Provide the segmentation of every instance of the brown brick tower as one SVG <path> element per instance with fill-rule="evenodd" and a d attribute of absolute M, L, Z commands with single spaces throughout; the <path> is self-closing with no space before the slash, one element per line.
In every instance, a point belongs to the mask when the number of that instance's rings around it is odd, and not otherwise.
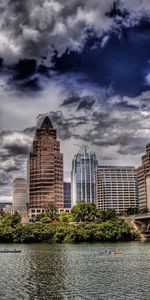
<path fill-rule="evenodd" d="M 43 122 L 40 128 L 37 129 L 33 143 L 33 147 L 29 157 L 28 164 L 28 202 L 29 214 L 32 218 L 37 214 L 42 213 L 49 203 L 54 203 L 57 209 L 60 209 L 64 207 L 63 184 L 63 155 L 60 151 L 60 144 L 56 137 L 56 131 L 53 127 L 48 117 L 46 117 Z"/>

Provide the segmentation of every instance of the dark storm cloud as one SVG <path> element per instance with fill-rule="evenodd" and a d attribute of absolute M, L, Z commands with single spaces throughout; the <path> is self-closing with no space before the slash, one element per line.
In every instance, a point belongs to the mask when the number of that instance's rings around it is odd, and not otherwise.
<path fill-rule="evenodd" d="M 28 136 L 28 135 L 23 132 L 16 132 L 8 131 L 6 132 L 1 132 L 0 135 L 0 178 L 1 194 L 2 192 L 2 188 L 4 188 L 3 194 L 6 195 L 10 193 L 10 186 L 11 188 L 13 178 L 19 174 L 19 176 L 24 174 L 26 166 L 27 160 L 28 155 L 31 148 L 31 144 L 33 137 Z M 5 189 L 6 186 L 9 186 L 9 188 Z"/>
<path fill-rule="evenodd" d="M 91 42 L 86 44 L 86 46 L 80 54 L 74 52 L 70 52 L 70 54 L 65 54 L 56 60 L 56 69 L 61 73 L 73 72 L 76 74 L 82 73 L 84 77 L 84 80 L 107 88 L 111 86 L 114 91 L 114 93 L 122 95 L 135 96 L 149 89 L 150 84 L 147 85 L 145 79 L 146 75 L 150 73 L 150 67 L 149 63 L 150 57 L 150 24 L 148 20 L 146 25 L 142 23 L 132 28 L 127 28 L 122 31 L 121 36 L 111 35 L 105 47 L 101 47 L 100 42 L 97 46 L 97 40 L 96 39 Z M 96 44 L 94 51 L 93 49 L 93 45 Z"/>
<path fill-rule="evenodd" d="M 82 3 L 77 0 L 67 2 L 59 0 L 58 1 L 38 0 L 36 2 L 32 0 L 14 0 L 2 0 L 0 6 L 1 19 L 0 26 L 1 31 L 0 40 L 3 42 L 0 48 L 0 55 L 6 62 L 6 63 L 15 61 L 21 58 L 41 58 L 46 60 L 50 63 L 51 59 L 54 54 L 54 50 L 57 50 L 59 56 L 68 49 L 75 49 L 79 50 L 86 39 L 86 31 L 90 28 L 95 31 L 99 30 L 99 34 L 102 34 L 102 31 L 110 28 L 112 24 L 109 15 L 107 18 L 106 13 L 111 10 L 114 1 L 108 0 L 104 3 L 101 1 L 96 1 L 92 2 L 88 0 L 83 0 Z"/>
<path fill-rule="evenodd" d="M 94 104 L 88 112 L 85 108 L 80 111 L 81 115 L 75 114 L 68 117 L 64 116 L 63 111 L 51 112 L 50 111 L 49 116 L 54 126 L 54 127 L 58 128 L 58 135 L 61 140 L 66 140 L 72 138 L 77 139 L 96 146 L 108 148 L 112 146 L 117 147 L 117 152 L 122 155 L 136 155 L 144 152 L 145 145 L 148 141 L 149 127 L 149 114 L 144 113 L 143 105 L 144 101 L 145 103 L 150 106 L 150 101 L 149 94 L 144 94 L 138 98 L 126 98 L 128 97 L 121 98 L 116 96 L 115 99 L 110 97 L 104 111 L 104 107 L 100 107 L 96 99 Z M 124 110 L 120 106 L 120 101 L 124 102 Z M 43 120 L 44 115 L 40 115 L 38 120 Z M 69 111 L 70 101 L 68 101 L 68 109 Z M 93 101 L 93 97 L 91 97 L 91 101 Z M 131 104 L 135 102 L 135 106 Z M 76 106 L 74 106 L 75 112 L 76 110 Z M 90 97 L 88 97 L 89 102 Z"/>
<path fill-rule="evenodd" d="M 66 99 L 64 99 L 63 103 L 59 106 L 68 106 L 68 105 L 72 106 L 77 105 L 80 100 L 80 99 L 79 95 L 75 94 L 70 96 Z"/>
<path fill-rule="evenodd" d="M 76 107 L 77 111 L 81 110 L 84 109 L 82 110 L 87 110 L 91 109 L 95 102 L 95 99 L 91 97 L 87 96 L 83 97 L 78 96 L 80 95 L 75 94 L 71 96 L 70 95 L 67 99 L 66 98 L 60 106 L 62 107 L 65 106 L 63 107 L 67 106 L 65 107 L 71 106 Z"/>
<path fill-rule="evenodd" d="M 4 59 L 5 63 L 12 63 L 20 59 L 29 58 L 41 59 L 48 64 L 52 63 L 53 57 L 57 50 L 57 55 L 60 56 L 67 51 L 74 50 L 80 52 L 83 48 L 86 41 L 89 35 L 93 34 L 99 38 L 111 33 L 112 32 L 120 33 L 122 27 L 126 28 L 136 26 L 143 17 L 148 18 L 150 14 L 150 5 L 148 0 L 141 1 L 137 0 L 133 1 L 125 0 L 121 1 L 115 0 L 83 0 L 81 1 L 77 0 L 69 1 L 59 0 L 55 1 L 43 0 L 21 0 L 1 0 L 0 7 L 0 56 Z"/>
<path fill-rule="evenodd" d="M 26 134 L 19 132 L 2 132 L 0 135 L 0 152 L 1 156 L 10 156 L 23 155 L 29 153 L 30 148 L 31 144 L 31 139 Z"/>
<path fill-rule="evenodd" d="M 142 153 L 147 142 L 148 142 L 149 126 L 149 119 L 150 115 L 143 109 L 143 104 L 146 103 L 147 107 L 150 107 L 150 98 L 149 93 L 145 93 L 138 98 L 131 98 L 115 96 L 110 97 L 105 105 L 101 106 L 99 104 L 99 100 L 93 99 L 93 97 L 88 96 L 84 98 L 90 102 L 96 101 L 92 104 L 90 109 L 85 109 L 86 105 L 78 111 L 78 105 L 84 100 L 79 97 L 78 104 L 74 106 L 74 112 L 69 112 L 69 99 L 67 107 L 65 104 L 65 109 L 68 107 L 67 115 L 64 111 L 52 111 L 47 114 L 40 114 L 37 118 L 37 125 L 30 128 L 26 128 L 23 132 L 2 132 L 0 135 L 0 168 L 7 172 L 17 171 L 21 166 L 22 161 L 26 160 L 31 148 L 36 127 L 40 127 L 45 116 L 48 115 L 54 127 L 57 131 L 59 139 L 63 141 L 71 139 L 71 138 L 86 142 L 94 146 L 107 147 L 115 146 L 119 154 L 124 155 L 128 154 L 133 155 Z M 122 109 L 118 110 L 118 106 L 121 100 L 125 105 L 123 111 Z M 128 103 L 131 103 L 132 110 L 128 110 Z M 135 103 L 132 108 L 132 102 Z"/>
<path fill-rule="evenodd" d="M 42 89 L 42 84 L 41 86 L 42 78 L 46 78 L 50 77 L 49 74 L 49 68 L 43 65 L 36 63 L 38 62 L 34 59 L 22 59 L 17 63 L 11 66 L 4 66 L 2 70 L 8 77 L 8 84 L 22 91 L 23 92 L 33 91 L 37 92 Z"/>
<path fill-rule="evenodd" d="M 0 174 L 1 178 L 0 181 L 4 183 L 12 180 L 12 174 L 20 170 L 20 173 L 23 167 L 24 161 L 26 161 L 28 155 L 30 150 L 31 144 L 32 139 L 24 133 L 20 132 L 2 132 L 0 135 L 0 170 L 1 170 Z"/>
<path fill-rule="evenodd" d="M 78 106 L 77 110 L 82 110 L 83 109 L 88 110 L 92 108 L 95 102 L 95 100 L 94 99 L 90 99 L 89 97 L 89 99 L 85 98 L 86 99 L 81 100 Z"/>
<path fill-rule="evenodd" d="M 117 94 L 134 96 L 149 88 L 149 83 L 143 80 L 150 72 L 148 63 L 150 50 L 150 27 L 149 23 L 150 17 L 150 4 L 149 0 L 145 0 L 141 1 L 137 0 L 132 1 L 126 0 L 119 1 L 117 0 L 77 0 L 69 1 L 59 0 L 55 1 L 45 0 L 25 0 L 1 0 L 0 7 L 0 56 L 4 62 L 4 73 L 8 65 L 7 74 L 9 77 L 8 83 L 24 92 L 42 90 L 42 85 L 43 77 L 51 78 L 50 71 L 50 67 L 62 73 L 82 73 L 85 81 L 91 82 L 107 88 L 112 87 Z M 84 102 L 78 106 L 79 110 L 84 104 Z M 76 101 L 76 99 L 70 98 L 70 101 Z M 88 110 L 92 104 L 88 103 Z M 2 62 L 0 60 L 0 72 Z"/>
<path fill-rule="evenodd" d="M 34 127 L 30 127 L 25 129 L 24 130 L 23 132 L 28 135 L 31 136 L 33 136 L 34 135 L 36 130 L 36 126 L 32 126 Z"/>
<path fill-rule="evenodd" d="M 10 179 L 11 179 L 7 172 L 3 170 L 0 170 L 0 186 L 5 186 L 9 184 L 10 183 Z"/>
<path fill-rule="evenodd" d="M 102 114 L 97 112 L 91 115 L 91 124 L 93 124 L 90 129 L 87 129 L 85 133 L 81 137 L 81 139 L 94 145 L 102 147 L 108 147 L 115 146 L 118 148 L 117 153 L 124 155 L 135 155 L 144 152 L 145 145 L 148 143 L 148 135 L 150 139 L 149 122 L 149 115 L 145 115 L 137 109 L 136 112 L 130 111 L 121 111 L 117 113 L 112 112 Z"/>

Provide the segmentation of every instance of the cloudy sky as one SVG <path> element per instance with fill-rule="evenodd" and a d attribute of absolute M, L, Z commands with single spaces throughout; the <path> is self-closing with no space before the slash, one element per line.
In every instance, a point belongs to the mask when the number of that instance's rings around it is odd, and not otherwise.
<path fill-rule="evenodd" d="M 11 199 L 11 186 L 13 178 L 17 176 L 26 176 L 26 166 L 27 158 L 33 139 L 36 127 L 40 124 L 44 116 L 49 115 L 54 127 L 58 129 L 58 136 L 61 142 L 61 150 L 64 154 L 65 179 L 70 179 L 71 161 L 74 155 L 78 150 L 78 144 L 85 143 L 89 145 L 90 149 L 96 153 L 100 165 L 139 165 L 141 161 L 141 155 L 145 150 L 145 146 L 150 140 L 150 0 L 144 0 L 52 0 L 0 0 L 0 7 L 0 201 L 5 201 Z"/>

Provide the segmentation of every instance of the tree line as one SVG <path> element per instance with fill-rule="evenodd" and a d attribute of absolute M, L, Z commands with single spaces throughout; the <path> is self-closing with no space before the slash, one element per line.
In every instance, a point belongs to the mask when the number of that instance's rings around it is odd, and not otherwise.
<path fill-rule="evenodd" d="M 28 224 L 21 224 L 21 217 L 17 211 L 13 215 L 9 215 L 2 213 L 0 217 L 0 242 L 40 242 L 44 241 L 51 242 L 95 242 L 114 241 L 112 242 L 121 241 L 128 241 L 138 239 L 139 237 L 138 233 L 131 227 L 125 223 L 124 219 L 118 215 L 115 210 L 99 211 L 94 204 L 82 202 L 76 205 L 72 208 L 71 213 L 62 212 L 58 214 L 53 204 L 48 205 L 46 209 L 44 214 L 37 215 L 35 219 L 31 219 Z"/>

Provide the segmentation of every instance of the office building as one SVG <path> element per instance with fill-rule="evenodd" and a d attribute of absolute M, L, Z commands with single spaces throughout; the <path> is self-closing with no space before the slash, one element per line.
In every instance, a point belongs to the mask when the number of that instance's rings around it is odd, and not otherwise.
<path fill-rule="evenodd" d="M 60 144 L 57 140 L 56 131 L 53 127 L 48 117 L 46 117 L 43 122 L 40 128 L 37 129 L 33 143 L 33 147 L 29 157 L 28 164 L 28 212 L 30 217 L 34 217 L 35 215 L 40 213 L 44 211 L 48 204 L 53 203 L 57 209 L 64 208 L 64 201 L 63 178 L 63 155 L 60 151 Z"/>
<path fill-rule="evenodd" d="M 72 207 L 81 201 L 83 201 L 93 203 L 95 203 L 95 171 L 97 167 L 97 162 L 96 155 L 91 153 L 87 150 L 87 146 L 82 145 L 80 151 L 75 155 L 73 160 L 72 162 L 71 183 L 71 187 Z"/>
<path fill-rule="evenodd" d="M 15 178 L 13 182 L 12 199 L 12 204 L 13 212 L 18 211 L 20 213 L 26 211 L 27 195 L 27 191 L 26 180 L 23 178 Z"/>
<path fill-rule="evenodd" d="M 137 175 L 137 170 L 133 167 L 129 167 L 99 166 L 96 171 L 96 204 L 98 209 L 102 210 L 115 209 L 117 213 L 124 212 L 130 207 L 134 208 L 138 206 L 138 198 Z"/>
<path fill-rule="evenodd" d="M 140 167 L 139 166 L 137 170 L 138 178 L 138 184 L 139 202 L 139 208 L 142 209 L 146 208 L 150 209 L 150 186 L 149 188 L 150 182 L 150 142 L 147 146 L 146 144 L 146 152 L 142 157 L 142 163 Z"/>
<path fill-rule="evenodd" d="M 71 208 L 71 183 L 69 182 L 64 182 L 64 208 L 66 209 L 67 208 Z"/>

